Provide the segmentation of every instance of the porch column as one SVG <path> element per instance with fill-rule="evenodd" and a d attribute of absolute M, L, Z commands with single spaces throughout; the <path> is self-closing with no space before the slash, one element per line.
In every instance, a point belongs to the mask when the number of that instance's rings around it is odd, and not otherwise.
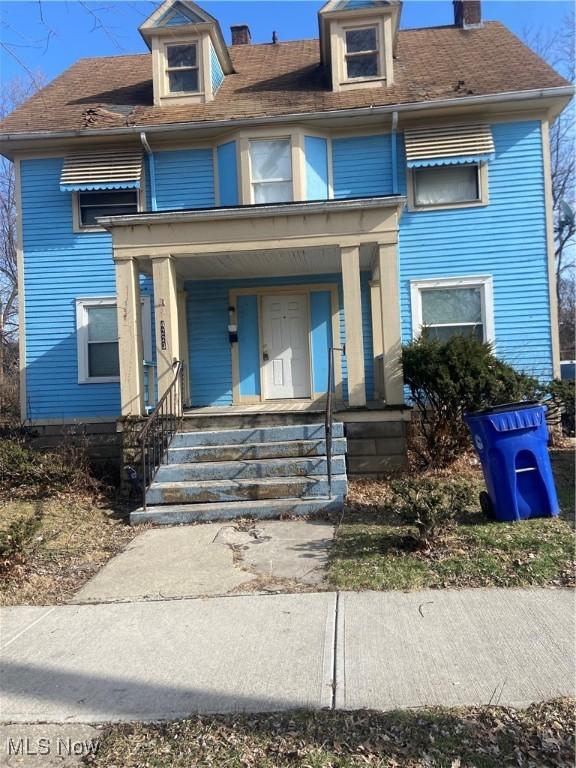
<path fill-rule="evenodd" d="M 374 368 L 374 396 L 375 400 L 384 399 L 384 392 L 381 366 L 383 357 L 382 342 L 382 323 L 379 276 L 377 268 L 373 270 L 372 279 L 370 283 L 370 292 L 371 314 L 372 336 Z"/>
<path fill-rule="evenodd" d="M 159 399 L 163 396 L 173 379 L 173 362 L 180 359 L 180 348 L 179 337 L 177 283 L 174 261 L 171 256 L 152 257 L 155 319 L 156 353 L 158 392 Z"/>
<path fill-rule="evenodd" d="M 141 416 L 144 412 L 144 392 L 143 349 L 140 290 L 138 265 L 135 258 L 115 260 L 117 304 L 118 343 L 119 357 L 121 406 L 122 416 Z"/>
<path fill-rule="evenodd" d="M 401 364 L 401 328 L 397 244 L 385 244 L 379 243 L 378 248 L 377 260 L 379 275 L 382 335 L 384 395 L 387 405 L 399 405 L 404 403 L 404 385 Z"/>
<path fill-rule="evenodd" d="M 361 299 L 360 268 L 360 247 L 356 246 L 341 246 L 341 257 L 343 288 L 346 341 L 346 356 L 348 379 L 348 397 L 349 405 L 361 407 L 366 405 L 366 395 L 362 322 Z"/>

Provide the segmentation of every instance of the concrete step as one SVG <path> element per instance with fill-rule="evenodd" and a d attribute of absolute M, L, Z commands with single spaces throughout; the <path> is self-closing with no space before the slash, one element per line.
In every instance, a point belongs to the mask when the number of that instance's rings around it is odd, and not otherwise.
<path fill-rule="evenodd" d="M 327 475 L 327 459 L 323 457 L 298 457 L 294 458 L 266 459 L 217 462 L 201 462 L 161 465 L 154 480 L 158 483 L 209 480 L 275 478 L 285 477 Z M 332 475 L 346 474 L 345 456 L 333 456 L 332 469 Z"/>
<path fill-rule="evenodd" d="M 296 477 L 226 480 L 214 480 L 171 482 L 153 482 L 146 494 L 147 504 L 151 505 L 172 504 L 192 504 L 216 502 L 267 500 L 329 496 L 328 480 L 324 475 L 309 477 Z M 332 495 L 346 495 L 347 489 L 346 475 L 333 475 L 332 484 Z"/>
<path fill-rule="evenodd" d="M 130 525 L 150 523 L 173 525 L 197 522 L 203 522 L 243 518 L 277 519 L 284 516 L 305 516 L 332 512 L 341 513 L 344 501 L 342 496 L 333 496 L 329 498 L 312 498 L 308 499 L 290 498 L 273 500 L 249 501 L 240 501 L 225 503 L 183 504 L 177 505 L 149 506 L 146 511 L 140 509 L 130 513 Z"/>
<path fill-rule="evenodd" d="M 326 456 L 326 444 L 325 440 L 303 440 L 294 441 L 213 446 L 202 446 L 179 448 L 170 448 L 168 452 L 168 464 L 174 464 L 200 462 L 216 462 L 284 458 L 297 458 L 311 456 Z M 332 442 L 332 456 L 345 455 L 346 451 L 346 438 L 334 438 Z"/>
<path fill-rule="evenodd" d="M 193 447 L 200 446 L 227 446 L 231 445 L 278 442 L 310 440 L 320 440 L 325 438 L 325 428 L 323 423 L 298 425 L 265 427 L 246 429 L 227 429 L 207 431 L 179 432 L 172 441 L 171 448 Z M 343 424 L 336 421 L 333 425 L 333 438 L 340 438 L 344 436 Z"/>
<path fill-rule="evenodd" d="M 313 410 L 264 413 L 227 413 L 207 414 L 197 413 L 193 409 L 184 413 L 181 429 L 183 431 L 210 431 L 224 429 L 234 429 L 307 424 L 322 422 L 324 417 L 324 408 L 319 407 Z"/>

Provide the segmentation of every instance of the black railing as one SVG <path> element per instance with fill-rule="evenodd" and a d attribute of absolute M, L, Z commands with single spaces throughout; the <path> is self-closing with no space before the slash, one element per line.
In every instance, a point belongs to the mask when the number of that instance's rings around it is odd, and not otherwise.
<path fill-rule="evenodd" d="M 325 415 L 325 442 L 327 466 L 327 472 L 329 496 L 332 496 L 332 442 L 333 420 L 333 402 L 334 380 L 334 352 L 338 352 L 345 353 L 345 347 L 330 347 L 328 355 L 328 372 L 327 393 Z"/>
<path fill-rule="evenodd" d="M 181 426 L 183 410 L 182 399 L 182 361 L 175 361 L 173 365 L 173 376 L 172 380 L 149 417 L 139 436 L 141 454 L 142 506 L 146 511 L 146 492 L 163 460 L 172 439 Z"/>

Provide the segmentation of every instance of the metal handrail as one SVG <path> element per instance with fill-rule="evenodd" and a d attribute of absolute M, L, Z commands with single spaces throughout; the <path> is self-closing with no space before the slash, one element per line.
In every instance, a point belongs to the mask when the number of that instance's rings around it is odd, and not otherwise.
<path fill-rule="evenodd" d="M 333 400 L 334 378 L 334 352 L 338 351 L 345 354 L 345 346 L 343 347 L 330 347 L 328 354 L 328 372 L 327 393 L 325 415 L 325 442 L 327 466 L 327 472 L 329 496 L 332 496 L 332 441 L 333 419 Z"/>
<path fill-rule="evenodd" d="M 140 433 L 139 438 L 141 452 L 142 472 L 142 506 L 145 511 L 147 509 L 146 492 L 162 462 L 173 437 L 181 425 L 183 415 L 182 398 L 182 361 L 175 361 L 173 365 L 173 379 L 148 418 L 146 423 Z"/>

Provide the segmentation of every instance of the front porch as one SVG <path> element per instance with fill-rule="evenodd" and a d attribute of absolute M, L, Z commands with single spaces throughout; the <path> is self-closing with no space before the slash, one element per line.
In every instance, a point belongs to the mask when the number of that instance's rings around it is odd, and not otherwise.
<path fill-rule="evenodd" d="M 174 360 L 183 360 L 183 402 L 194 411 L 216 416 L 218 410 L 245 409 L 244 413 L 321 411 L 328 386 L 328 350 L 340 346 L 346 351 L 335 355 L 334 385 L 335 399 L 350 409 L 403 405 L 403 384 L 399 364 L 401 343 L 397 245 L 398 220 L 405 200 L 395 197 L 142 214 L 100 220 L 112 232 L 116 270 L 122 416 L 143 416 L 147 398 L 154 389 L 160 398 L 170 384 Z M 151 292 L 153 309 L 152 360 L 145 360 L 141 311 L 141 290 Z M 151 361 L 157 373 L 151 380 Z"/>

